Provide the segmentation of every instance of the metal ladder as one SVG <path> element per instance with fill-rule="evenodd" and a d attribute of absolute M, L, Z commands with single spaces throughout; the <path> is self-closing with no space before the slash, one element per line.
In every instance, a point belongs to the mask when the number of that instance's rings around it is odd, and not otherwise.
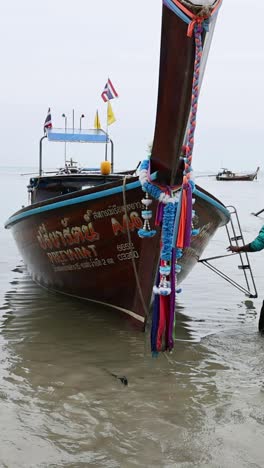
<path fill-rule="evenodd" d="M 220 270 L 210 263 L 211 260 L 238 255 L 235 253 L 212 257 L 198 260 L 203 264 L 243 293 L 250 298 L 257 298 L 258 296 L 253 274 L 252 271 L 247 252 L 239 252 L 238 254 L 240 258 L 240 263 L 237 268 L 243 271 L 244 278 L 246 286 L 244 287 L 228 276 L 224 272 Z M 229 223 L 225 226 L 227 234 L 229 241 L 229 245 L 245 245 L 240 223 L 236 209 L 232 206 L 225 207 L 229 210 L 230 214 L 230 219 Z"/>

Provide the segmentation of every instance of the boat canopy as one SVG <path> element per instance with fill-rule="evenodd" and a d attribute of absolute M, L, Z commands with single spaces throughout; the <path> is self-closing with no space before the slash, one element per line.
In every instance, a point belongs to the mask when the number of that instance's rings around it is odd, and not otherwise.
<path fill-rule="evenodd" d="M 51 128 L 53 129 L 48 129 L 47 133 L 47 137 L 49 141 L 57 142 L 61 142 L 96 143 L 105 143 L 109 141 L 107 134 L 103 130 L 99 129 L 80 129 L 82 130 L 74 129 L 61 129 Z"/>

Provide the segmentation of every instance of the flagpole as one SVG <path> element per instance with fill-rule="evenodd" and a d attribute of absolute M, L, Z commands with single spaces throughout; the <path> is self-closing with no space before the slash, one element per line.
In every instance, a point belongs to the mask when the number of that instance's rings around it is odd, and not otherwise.
<path fill-rule="evenodd" d="M 108 108 L 109 104 L 108 89 L 109 82 L 109 78 L 108 76 L 107 83 L 107 104 L 106 121 L 106 137 L 105 154 L 105 161 L 109 160 L 108 159 L 108 128 Z"/>
<path fill-rule="evenodd" d="M 82 128 L 82 118 L 86 117 L 85 116 L 84 114 L 81 114 L 80 119 L 80 132 Z"/>
<path fill-rule="evenodd" d="M 67 125 L 67 116 L 64 114 L 62 114 L 63 119 L 64 117 L 65 125 L 65 135 L 66 137 Z M 64 149 L 64 154 L 65 168 L 66 166 L 66 158 L 67 160 L 66 151 L 67 153 L 66 148 L 66 142 L 65 140 Z"/>

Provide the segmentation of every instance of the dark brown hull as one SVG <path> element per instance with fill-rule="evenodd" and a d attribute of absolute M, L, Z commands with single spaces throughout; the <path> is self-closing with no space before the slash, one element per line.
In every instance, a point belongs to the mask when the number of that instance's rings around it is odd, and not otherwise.
<path fill-rule="evenodd" d="M 123 200 L 122 181 L 112 184 L 111 193 L 91 189 L 37 204 L 19 211 L 8 221 L 6 227 L 11 227 L 17 245 L 30 274 L 37 283 L 50 290 L 56 291 L 76 297 L 106 304 L 118 309 L 138 323 L 143 325 L 146 317 L 141 295 L 148 310 L 150 306 L 153 286 L 158 264 L 160 241 L 160 233 L 158 229 L 156 236 L 150 239 L 140 239 L 137 232 L 141 225 L 141 205 L 142 191 L 136 179 L 131 179 L 127 186 L 126 197 L 127 211 L 129 218 L 129 229 L 132 245 L 129 240 Z M 190 248 L 186 249 L 180 262 L 183 266 L 182 271 L 178 277 L 179 282 L 185 278 L 193 267 L 217 228 L 227 222 L 228 214 L 223 206 L 212 198 L 204 199 L 202 193 L 196 197 L 197 226 L 200 230 L 200 234 L 193 238 Z M 132 256 L 136 270 L 134 271 Z M 58 200 L 60 204 L 54 205 Z"/>
<path fill-rule="evenodd" d="M 255 180 L 256 176 L 256 174 L 252 174 L 250 175 L 245 175 L 230 177 L 225 177 L 217 176 L 216 179 L 220 181 L 251 181 Z"/>

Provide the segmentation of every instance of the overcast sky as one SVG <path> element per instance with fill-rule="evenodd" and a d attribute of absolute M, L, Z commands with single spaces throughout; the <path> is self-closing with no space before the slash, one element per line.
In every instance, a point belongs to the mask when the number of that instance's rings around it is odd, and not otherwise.
<path fill-rule="evenodd" d="M 41 2 L 34 0 L 9 0 L 1 3 L 0 35 L 1 55 L 0 166 L 33 166 L 38 164 L 38 147 L 48 107 L 51 107 L 53 126 L 63 127 L 62 113 L 66 114 L 70 124 L 73 107 L 75 111 L 75 124 L 79 124 L 80 114 L 85 113 L 83 127 L 92 127 L 95 113 L 98 107 L 101 122 L 104 126 L 106 108 L 100 96 L 109 75 L 119 94 L 119 99 L 112 101 L 117 121 L 110 128 L 110 134 L 114 141 L 116 165 L 121 168 L 132 167 L 145 157 L 148 143 L 152 142 L 156 112 L 162 0 L 136 0 L 132 2 L 121 0 L 102 0 L 95 2 L 88 0 L 48 0 Z M 264 97 L 263 89 L 264 51 L 263 32 L 264 2 L 259 0 L 224 0 L 219 13 L 200 98 L 193 164 L 195 170 L 214 170 L 224 166 L 237 170 L 255 169 L 257 165 L 263 166 L 263 119 Z M 44 153 L 45 164 L 59 166 L 63 161 L 63 149 L 56 144 L 45 144 Z M 82 163 L 93 165 L 94 144 L 81 152 Z M 97 147 L 96 156 L 103 159 L 103 148 L 100 156 Z M 74 149 L 70 148 L 70 156 L 75 156 Z"/>

